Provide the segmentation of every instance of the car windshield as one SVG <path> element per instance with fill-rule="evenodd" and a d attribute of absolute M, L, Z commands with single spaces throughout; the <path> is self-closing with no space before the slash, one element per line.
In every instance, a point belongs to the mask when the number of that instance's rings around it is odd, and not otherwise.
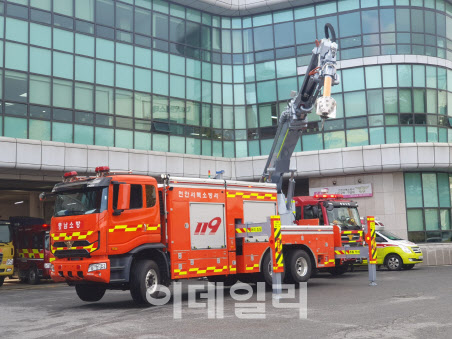
<path fill-rule="evenodd" d="M 390 232 L 386 231 L 378 231 L 380 234 L 384 236 L 390 240 L 403 240 L 403 239 L 395 235 Z"/>
<path fill-rule="evenodd" d="M 330 224 L 335 224 L 341 226 L 362 226 L 360 220 L 359 214 L 357 208 L 353 207 L 347 207 L 344 206 L 340 207 L 334 207 L 334 209 L 328 212 L 328 220 Z"/>
<path fill-rule="evenodd" d="M 56 217 L 76 215 L 81 215 L 97 213 L 104 211 L 107 207 L 108 191 L 108 187 L 96 187 L 94 188 L 87 188 L 75 190 L 63 191 L 58 193 L 56 198 L 54 216 Z"/>
<path fill-rule="evenodd" d="M 3 224 L 5 225 L 0 225 L 0 243 L 7 243 L 11 242 L 11 235 L 9 225 Z"/>

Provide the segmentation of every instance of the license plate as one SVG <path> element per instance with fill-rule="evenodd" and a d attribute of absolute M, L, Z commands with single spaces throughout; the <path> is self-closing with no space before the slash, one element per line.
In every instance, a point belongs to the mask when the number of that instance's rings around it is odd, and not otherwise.
<path fill-rule="evenodd" d="M 345 253 L 347 254 L 360 254 L 360 250 L 350 250 Z"/>
<path fill-rule="evenodd" d="M 262 227 L 250 227 L 252 228 L 248 228 L 248 233 L 261 232 L 262 232 Z"/>

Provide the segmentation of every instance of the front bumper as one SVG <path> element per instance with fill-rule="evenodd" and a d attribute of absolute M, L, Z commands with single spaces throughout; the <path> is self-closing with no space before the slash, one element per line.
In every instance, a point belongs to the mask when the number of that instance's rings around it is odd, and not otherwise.
<path fill-rule="evenodd" d="M 14 265 L 0 265 L 0 276 L 9 276 L 13 275 L 14 269 Z"/>
<path fill-rule="evenodd" d="M 411 254 L 407 254 L 402 256 L 403 262 L 403 264 L 415 264 L 422 263 L 423 261 L 423 254 L 421 253 L 415 253 Z"/>
<path fill-rule="evenodd" d="M 90 259 L 84 260 L 77 260 L 57 259 L 53 262 L 54 270 L 51 274 L 52 279 L 57 282 L 63 281 L 76 283 L 79 282 L 91 282 L 104 283 L 108 284 L 110 281 L 110 260 L 106 257 L 104 258 L 97 258 L 94 260 Z M 103 270 L 88 272 L 89 265 L 98 263 L 107 263 L 107 268 Z"/>

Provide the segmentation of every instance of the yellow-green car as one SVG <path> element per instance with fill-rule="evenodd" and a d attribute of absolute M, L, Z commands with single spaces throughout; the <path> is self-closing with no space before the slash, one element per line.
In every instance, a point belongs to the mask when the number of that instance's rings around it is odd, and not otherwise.
<path fill-rule="evenodd" d="M 5 277 L 12 276 L 14 269 L 14 249 L 12 241 L 11 231 L 9 222 L 0 220 L 0 286 L 2 286 L 4 281 Z"/>
<path fill-rule="evenodd" d="M 419 246 L 409 241 L 402 239 L 388 231 L 384 230 L 384 227 L 377 226 L 376 229 L 377 255 L 377 265 L 384 265 L 391 271 L 397 271 L 403 269 L 412 269 L 417 264 L 423 262 L 423 255 Z"/>

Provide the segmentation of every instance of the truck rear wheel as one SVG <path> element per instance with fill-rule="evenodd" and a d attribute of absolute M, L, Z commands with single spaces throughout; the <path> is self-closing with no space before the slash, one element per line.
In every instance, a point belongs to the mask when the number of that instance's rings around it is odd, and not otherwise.
<path fill-rule="evenodd" d="M 5 278 L 3 275 L 1 278 L 0 276 L 0 287 L 3 285 Z"/>
<path fill-rule="evenodd" d="M 160 271 L 158 266 L 155 261 L 149 260 L 140 260 L 135 263 L 132 268 L 130 286 L 130 292 L 133 299 L 137 304 L 146 305 L 150 304 L 147 298 L 148 292 L 152 298 L 157 298 L 159 294 L 158 287 L 161 281 Z"/>
<path fill-rule="evenodd" d="M 311 260 L 308 254 L 304 250 L 298 249 L 289 253 L 287 269 L 286 276 L 288 281 L 292 283 L 307 282 L 311 276 L 312 269 L 312 265 Z"/>
<path fill-rule="evenodd" d="M 78 296 L 82 301 L 91 302 L 95 302 L 101 300 L 105 293 L 106 289 L 106 287 L 102 285 L 94 284 L 85 285 L 81 284 L 79 284 L 74 287 Z"/>

